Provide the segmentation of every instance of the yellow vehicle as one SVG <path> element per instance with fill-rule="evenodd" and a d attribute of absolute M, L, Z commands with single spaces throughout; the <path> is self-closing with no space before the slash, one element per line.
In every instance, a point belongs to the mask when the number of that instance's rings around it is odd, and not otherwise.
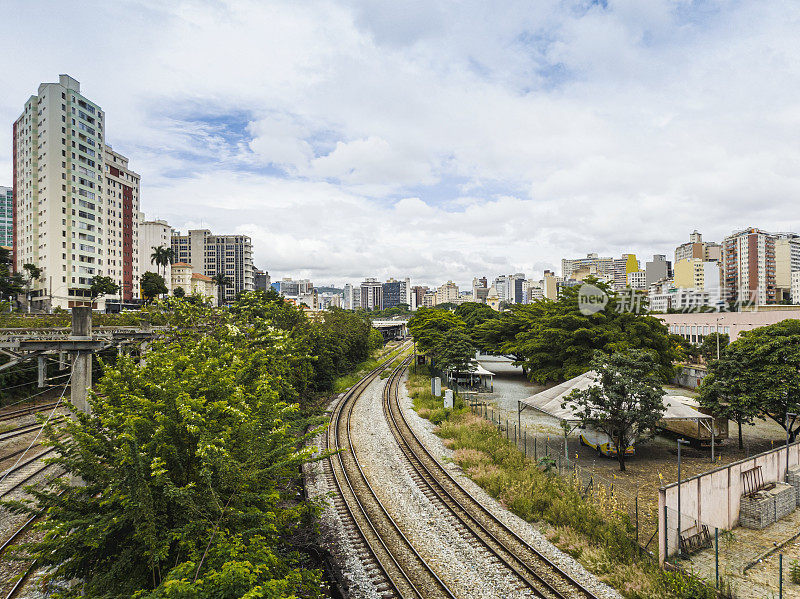
<path fill-rule="evenodd" d="M 582 428 L 578 430 L 581 444 L 593 448 L 599 453 L 606 457 L 617 458 L 617 451 L 615 445 L 612 440 L 607 434 L 590 429 Z M 626 457 L 635 455 L 635 449 L 633 443 L 626 448 L 625 453 Z"/>

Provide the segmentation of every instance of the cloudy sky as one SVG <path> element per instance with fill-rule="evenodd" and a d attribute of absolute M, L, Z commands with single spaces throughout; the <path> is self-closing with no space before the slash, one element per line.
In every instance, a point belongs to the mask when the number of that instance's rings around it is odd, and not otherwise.
<path fill-rule="evenodd" d="M 520 271 L 535 277 L 561 260 L 595 251 L 605 255 L 670 253 L 696 227 L 711 241 L 745 225 L 774 230 L 800 229 L 800 4 L 796 2 L 655 0 L 585 1 L 390 1 L 105 0 L 4 0 L 0 6 L 3 88 L 0 103 L 0 184 L 11 184 L 11 124 L 39 83 L 67 73 L 81 81 L 82 92 L 106 110 L 107 140 L 142 175 L 141 206 L 149 218 L 165 218 L 177 229 L 207 227 L 219 233 L 240 232 L 253 237 L 256 265 L 276 276 L 309 276 L 318 284 L 359 280 L 363 276 L 407 276 L 426 284 Z"/>

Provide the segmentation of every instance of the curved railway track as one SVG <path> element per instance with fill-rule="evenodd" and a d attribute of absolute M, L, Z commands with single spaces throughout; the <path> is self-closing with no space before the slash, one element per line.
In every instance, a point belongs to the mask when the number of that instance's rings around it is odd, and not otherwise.
<path fill-rule="evenodd" d="M 57 465 L 53 464 L 39 463 L 41 459 L 53 454 L 56 450 L 56 448 L 51 447 L 0 473 L 0 499 L 4 499 L 9 494 L 18 489 L 43 472 Z"/>
<path fill-rule="evenodd" d="M 330 476 L 339 492 L 338 508 L 347 521 L 346 528 L 358 533 L 358 551 L 371 575 L 377 591 L 385 598 L 392 597 L 422 599 L 455 599 L 455 596 L 409 541 L 378 498 L 366 477 L 354 451 L 351 434 L 351 418 L 354 406 L 359 397 L 389 364 L 391 359 L 374 370 L 355 385 L 335 406 L 327 434 L 328 448 L 338 452 L 329 458 Z"/>
<path fill-rule="evenodd" d="M 464 528 L 506 567 L 517 575 L 523 584 L 537 596 L 549 599 L 598 599 L 596 596 L 504 524 L 465 489 L 454 478 L 425 447 L 406 420 L 399 402 L 399 384 L 401 376 L 409 364 L 407 360 L 392 372 L 383 390 L 383 409 L 390 428 L 412 470 L 412 476 L 431 501 L 439 504 Z"/>

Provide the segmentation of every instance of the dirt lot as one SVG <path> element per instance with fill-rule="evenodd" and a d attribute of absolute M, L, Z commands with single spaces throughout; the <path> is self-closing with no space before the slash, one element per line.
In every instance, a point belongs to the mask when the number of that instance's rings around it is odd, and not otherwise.
<path fill-rule="evenodd" d="M 602 486 L 611 495 L 615 504 L 627 510 L 635 522 L 637 513 L 640 526 L 640 541 L 645 545 L 657 528 L 658 487 L 678 480 L 676 435 L 666 433 L 644 442 L 636 443 L 636 456 L 626 459 L 626 472 L 620 472 L 618 461 L 602 457 L 592 449 L 581 445 L 577 436 L 570 436 L 568 440 L 568 454 L 572 467 L 577 462 L 579 475 L 585 487 L 591 479 L 593 487 Z M 738 430 L 735 423 L 729 422 L 730 439 L 717 443 L 715 454 L 716 462 L 711 462 L 710 450 L 684 446 L 682 450 L 682 479 L 699 474 L 720 465 L 736 461 L 770 449 L 785 442 L 785 432 L 778 424 L 770 420 L 743 427 L 743 449 L 739 450 L 737 443 Z M 499 363 L 485 365 L 495 373 L 495 394 L 485 397 L 495 422 L 499 418 L 503 426 L 508 422 L 512 439 L 517 421 L 517 400 L 532 395 L 545 388 L 530 383 L 518 372 Z M 561 462 L 562 471 L 566 471 L 563 430 L 558 420 L 526 408 L 520 418 L 530 454 L 540 457 L 546 452 Z M 687 389 L 669 388 L 672 392 L 690 396 L 696 395 Z"/>

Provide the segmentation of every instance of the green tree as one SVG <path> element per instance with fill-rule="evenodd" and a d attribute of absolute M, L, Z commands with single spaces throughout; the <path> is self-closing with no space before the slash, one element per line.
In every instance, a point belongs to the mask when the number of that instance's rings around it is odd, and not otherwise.
<path fill-rule="evenodd" d="M 450 311 L 454 310 L 458 307 L 457 304 L 450 302 L 446 302 L 438 304 L 432 309 L 445 310 L 450 310 Z"/>
<path fill-rule="evenodd" d="M 441 345 L 445 333 L 454 328 L 465 330 L 464 322 L 451 311 L 423 307 L 418 309 L 414 316 L 409 320 L 408 328 L 417 345 L 417 351 L 423 354 L 429 354 L 435 357 L 436 351 Z"/>
<path fill-rule="evenodd" d="M 89 397 L 92 412 L 46 427 L 49 443 L 57 448 L 57 465 L 83 481 L 76 487 L 59 478 L 52 488 L 33 490 L 34 501 L 14 501 L 13 510 L 34 514 L 46 509 L 48 516 L 36 525 L 42 533 L 25 549 L 47 570 L 46 579 L 62 583 L 79 579 L 81 584 L 61 586 L 62 597 L 214 598 L 221 597 L 320 597 L 320 572 L 305 567 L 299 551 L 310 542 L 315 507 L 298 499 L 296 481 L 298 468 L 315 450 L 304 443 L 317 429 L 304 434 L 308 422 L 299 416 L 293 372 L 297 365 L 313 358 L 304 351 L 302 341 L 280 329 L 263 311 L 233 313 L 180 302 L 167 315 L 169 329 L 153 345 L 144 365 L 124 355 L 106 368 Z"/>
<path fill-rule="evenodd" d="M 28 313 L 30 313 L 31 307 L 31 292 L 34 282 L 39 281 L 42 275 L 42 269 L 31 263 L 27 263 L 23 265 L 23 278 L 26 295 L 26 309 Z"/>
<path fill-rule="evenodd" d="M 10 302 L 25 289 L 25 280 L 21 274 L 12 272 L 12 252 L 5 248 L 0 247 L 0 300 L 7 300 Z"/>
<path fill-rule="evenodd" d="M 468 331 L 488 320 L 496 319 L 500 317 L 499 313 L 486 304 L 474 302 L 465 302 L 456 307 L 455 314 L 463 320 Z"/>
<path fill-rule="evenodd" d="M 606 284 L 593 279 L 587 280 L 606 292 L 609 298 L 607 305 L 596 313 L 586 314 L 582 312 L 578 303 L 579 286 L 564 288 L 557 301 L 545 299 L 524 305 L 514 304 L 497 318 L 485 321 L 473 329 L 473 336 L 477 345 L 485 351 L 514 356 L 517 364 L 525 369 L 529 378 L 540 383 L 569 379 L 588 370 L 596 350 L 600 350 L 607 354 L 632 349 L 644 349 L 650 351 L 659 364 L 659 374 L 667 381 L 674 373 L 673 361 L 677 356 L 674 342 L 669 336 L 667 327 L 655 317 L 627 310 L 615 293 Z"/>
<path fill-rule="evenodd" d="M 184 289 L 182 288 L 184 287 L 176 286 L 173 290 L 173 295 L 176 297 L 181 298 L 185 297 L 186 294 Z"/>
<path fill-rule="evenodd" d="M 117 294 L 120 288 L 119 285 L 115 283 L 111 277 L 98 275 L 92 279 L 92 284 L 90 290 L 92 301 L 106 295 L 112 295 Z"/>
<path fill-rule="evenodd" d="M 598 351 L 590 364 L 596 375 L 598 384 L 583 390 L 572 391 L 561 407 L 572 406 L 576 411 L 582 426 L 593 428 L 610 436 L 616 450 L 620 470 L 625 472 L 625 451 L 635 441 L 652 432 L 666 410 L 663 400 L 664 393 L 658 374 L 659 364 L 648 351 L 629 350 L 608 355 Z"/>
<path fill-rule="evenodd" d="M 174 251 L 171 247 L 161 246 L 155 247 L 154 245 L 151 255 L 151 264 L 155 264 L 157 268 L 158 274 L 160 274 L 160 268 L 164 267 L 164 276 L 167 277 L 167 267 L 173 264 L 175 255 Z"/>
<path fill-rule="evenodd" d="M 738 339 L 726 347 L 720 358 L 709 365 L 709 375 L 705 378 L 701 387 L 700 401 L 709 408 L 736 421 L 739 425 L 740 447 L 741 443 L 741 424 L 752 422 L 755 417 L 771 419 L 788 431 L 790 440 L 794 441 L 800 427 L 800 420 L 794 418 L 787 423 L 786 414 L 800 412 L 800 320 L 788 319 L 778 323 L 743 332 Z"/>
<path fill-rule="evenodd" d="M 409 322 L 408 327 L 417 345 L 417 351 L 431 357 L 437 367 L 445 371 L 454 371 L 467 372 L 471 367 L 476 348 L 466 330 L 464 322 L 452 312 L 435 308 L 420 308 Z"/>
<path fill-rule="evenodd" d="M 160 295 L 168 293 L 168 291 L 163 276 L 149 271 L 142 274 L 140 281 L 141 291 L 143 296 L 148 302 Z"/>
<path fill-rule="evenodd" d="M 715 332 L 705 336 L 699 350 L 700 356 L 701 354 L 707 364 L 718 358 L 717 351 L 720 350 L 720 356 L 722 351 L 726 348 L 729 343 L 729 335 L 724 333 L 719 333 Z M 717 345 L 717 338 L 719 338 L 719 345 Z"/>
<path fill-rule="evenodd" d="M 440 342 L 435 351 L 438 367 L 446 372 L 456 372 L 465 373 L 474 370 L 475 347 L 472 342 L 468 334 L 462 328 L 452 328 L 444 333 Z"/>

